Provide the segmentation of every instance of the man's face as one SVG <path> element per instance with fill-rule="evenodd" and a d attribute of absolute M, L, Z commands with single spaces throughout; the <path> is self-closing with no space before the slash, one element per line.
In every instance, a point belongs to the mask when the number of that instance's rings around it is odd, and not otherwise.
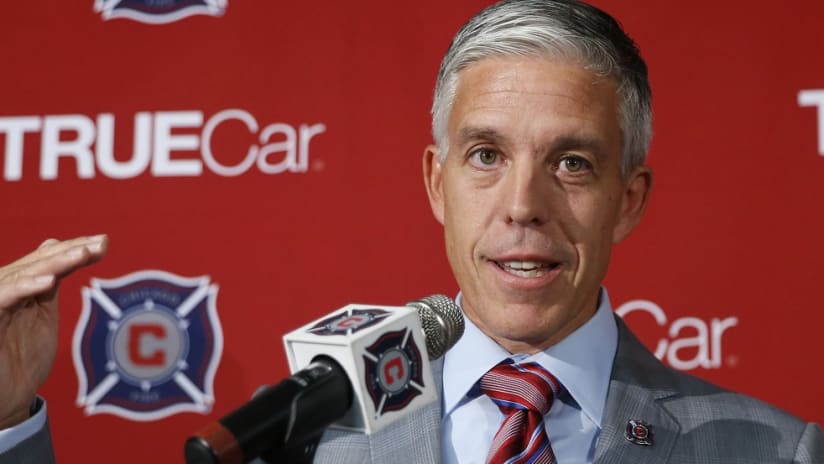
<path fill-rule="evenodd" d="M 596 310 L 599 288 L 607 269 L 612 245 L 627 236 L 640 219 L 646 204 L 651 180 L 649 169 L 640 167 L 623 180 L 620 170 L 622 140 L 615 81 L 597 76 L 576 64 L 541 58 L 486 58 L 461 71 L 448 126 L 449 151 L 444 162 L 439 164 L 437 147 L 429 146 L 424 155 L 424 176 L 434 215 L 444 225 L 447 256 L 462 293 L 464 312 L 481 330 L 510 352 L 536 352 L 555 344 L 588 320 Z"/>

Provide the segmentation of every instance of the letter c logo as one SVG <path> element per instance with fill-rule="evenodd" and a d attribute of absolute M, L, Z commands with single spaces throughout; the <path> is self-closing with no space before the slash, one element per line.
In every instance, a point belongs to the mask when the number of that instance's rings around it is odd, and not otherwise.
<path fill-rule="evenodd" d="M 129 328 L 129 356 L 131 361 L 138 366 L 163 366 L 166 361 L 166 354 L 164 350 L 156 344 L 152 347 L 148 347 L 146 342 L 155 341 L 163 341 L 166 337 L 166 332 L 163 326 L 158 324 L 132 324 Z"/>
<path fill-rule="evenodd" d="M 398 356 L 386 362 L 383 368 L 383 377 L 386 379 L 388 386 L 392 386 L 399 380 L 403 378 L 405 374 L 404 371 L 403 360 L 401 356 Z"/>
<path fill-rule="evenodd" d="M 338 322 L 337 325 L 342 328 L 347 329 L 356 327 L 361 324 L 364 320 L 363 316 L 356 315 L 352 315 Z"/>
<path fill-rule="evenodd" d="M 615 310 L 615 313 L 622 318 L 631 312 L 637 310 L 641 310 L 652 315 L 658 325 L 663 327 L 667 322 L 667 318 L 664 312 L 658 305 L 651 301 L 647 300 L 633 300 L 623 304 Z M 663 339 L 659 339 L 654 355 L 660 360 L 665 356 L 667 347 L 667 340 Z"/>

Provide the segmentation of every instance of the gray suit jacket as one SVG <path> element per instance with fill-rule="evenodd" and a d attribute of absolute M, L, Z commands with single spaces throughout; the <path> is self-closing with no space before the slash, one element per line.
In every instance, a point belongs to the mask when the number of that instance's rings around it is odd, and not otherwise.
<path fill-rule="evenodd" d="M 52 464 L 55 462 L 53 452 L 48 423 L 34 435 L 23 441 L 13 448 L 1 454 L 0 455 L 0 464 Z"/>
<path fill-rule="evenodd" d="M 619 330 L 618 348 L 611 377 L 602 429 L 596 445 L 595 464 L 630 463 L 712 463 L 723 464 L 804 463 L 824 464 L 824 435 L 818 425 L 808 424 L 772 406 L 749 397 L 724 390 L 699 379 L 664 366 L 641 344 L 621 320 L 617 318 Z M 440 462 L 440 434 L 441 406 L 439 402 L 371 436 L 335 430 L 326 431 L 315 457 L 316 464 L 431 464 Z M 628 420 L 642 420 L 652 425 L 654 437 L 652 446 L 633 445 L 625 436 Z M 435 363 L 432 370 L 438 384 L 441 379 L 442 363 Z"/>
<path fill-rule="evenodd" d="M 824 464 L 824 435 L 816 424 L 807 424 L 788 414 L 760 401 L 724 390 L 698 379 L 663 366 L 634 336 L 619 318 L 619 343 L 610 383 L 603 427 L 596 446 L 595 464 L 632 463 L 706 463 L 729 464 L 799 463 Z M 429 407 L 418 411 L 372 436 L 330 429 L 325 434 L 315 457 L 316 464 L 432 464 L 440 462 L 440 432 L 441 412 L 440 401 Z M 0 464 L 49 464 L 54 462 L 48 425 L 41 431 L 0 456 Z M 654 441 L 650 447 L 631 444 L 624 436 L 627 422 L 631 419 L 639 419 L 653 425 Z M 433 364 L 433 376 L 441 391 L 442 363 Z"/>

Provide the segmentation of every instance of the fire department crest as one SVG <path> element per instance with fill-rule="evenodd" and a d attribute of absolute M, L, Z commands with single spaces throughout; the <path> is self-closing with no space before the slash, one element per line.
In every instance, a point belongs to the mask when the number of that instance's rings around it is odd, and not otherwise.
<path fill-rule="evenodd" d="M 405 329 L 384 333 L 371 345 L 365 348 L 363 355 L 365 382 L 366 387 L 374 406 L 375 419 L 391 411 L 397 411 L 406 407 L 412 400 L 423 392 L 424 388 L 421 353 L 412 337 L 410 329 Z"/>
<path fill-rule="evenodd" d="M 392 312 L 374 308 L 354 308 L 331 316 L 319 322 L 307 331 L 317 335 L 325 336 L 330 335 L 351 335 L 359 331 L 375 325 L 385 318 L 390 316 Z"/>
<path fill-rule="evenodd" d="M 195 15 L 223 16 L 229 0 L 95 0 L 94 11 L 101 13 L 104 20 L 120 18 L 125 18 L 149 24 L 162 24 L 177 21 Z"/>
<path fill-rule="evenodd" d="M 85 408 L 85 414 L 108 413 L 139 421 L 157 420 L 179 412 L 209 413 L 214 402 L 213 381 L 222 352 L 223 340 L 215 304 L 218 288 L 216 284 L 210 284 L 208 276 L 190 278 L 156 270 L 144 270 L 114 279 L 92 279 L 90 287 L 82 289 L 83 307 L 73 338 L 73 358 L 79 381 L 78 405 Z"/>

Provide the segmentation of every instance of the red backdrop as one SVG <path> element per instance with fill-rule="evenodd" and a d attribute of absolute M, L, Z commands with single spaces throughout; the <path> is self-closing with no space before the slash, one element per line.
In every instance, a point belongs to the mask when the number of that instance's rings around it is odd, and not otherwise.
<path fill-rule="evenodd" d="M 348 2 L 229 1 L 222 17 L 199 15 L 166 24 L 147 24 L 129 19 L 105 19 L 92 2 L 50 1 L 12 2 L 0 16 L 3 73 L 0 84 L 0 144 L 3 233 L 2 262 L 12 261 L 47 238 L 104 232 L 111 237 L 110 253 L 104 261 L 71 277 L 62 285 L 60 346 L 55 368 L 42 391 L 48 401 L 57 457 L 63 463 L 116 458 L 123 463 L 181 460 L 183 440 L 192 432 L 244 402 L 258 385 L 278 380 L 288 374 L 281 335 L 350 301 L 392 305 L 437 292 L 453 294 L 457 291 L 445 258 L 440 227 L 431 217 L 420 177 L 420 155 L 430 139 L 428 110 L 437 67 L 454 31 L 488 1 Z M 649 159 L 656 176 L 651 208 L 637 233 L 617 247 L 607 282 L 614 304 L 652 349 L 661 346 L 665 361 L 721 385 L 770 401 L 808 420 L 824 421 L 823 379 L 819 363 L 821 329 L 819 271 L 824 223 L 818 206 L 824 199 L 824 148 L 819 148 L 819 119 L 814 92 L 799 100 L 799 93 L 824 88 L 823 39 L 819 25 L 824 9 L 818 1 L 796 2 L 793 8 L 761 9 L 746 1 L 673 3 L 651 0 L 594 2 L 617 17 L 638 43 L 649 65 L 654 94 L 655 134 Z M 214 382 L 215 403 L 209 415 L 188 412 L 139 423 L 110 414 L 85 415 L 77 403 L 78 379 L 72 358 L 72 336 L 81 314 L 81 290 L 94 278 L 113 278 L 145 269 L 158 269 L 184 276 L 208 275 L 219 288 L 216 302 L 225 342 Z M 264 160 L 273 174 L 243 163 L 249 146 L 279 143 Z M 111 135 L 118 172 L 105 153 Z M 238 167 L 230 177 L 215 164 Z"/>

